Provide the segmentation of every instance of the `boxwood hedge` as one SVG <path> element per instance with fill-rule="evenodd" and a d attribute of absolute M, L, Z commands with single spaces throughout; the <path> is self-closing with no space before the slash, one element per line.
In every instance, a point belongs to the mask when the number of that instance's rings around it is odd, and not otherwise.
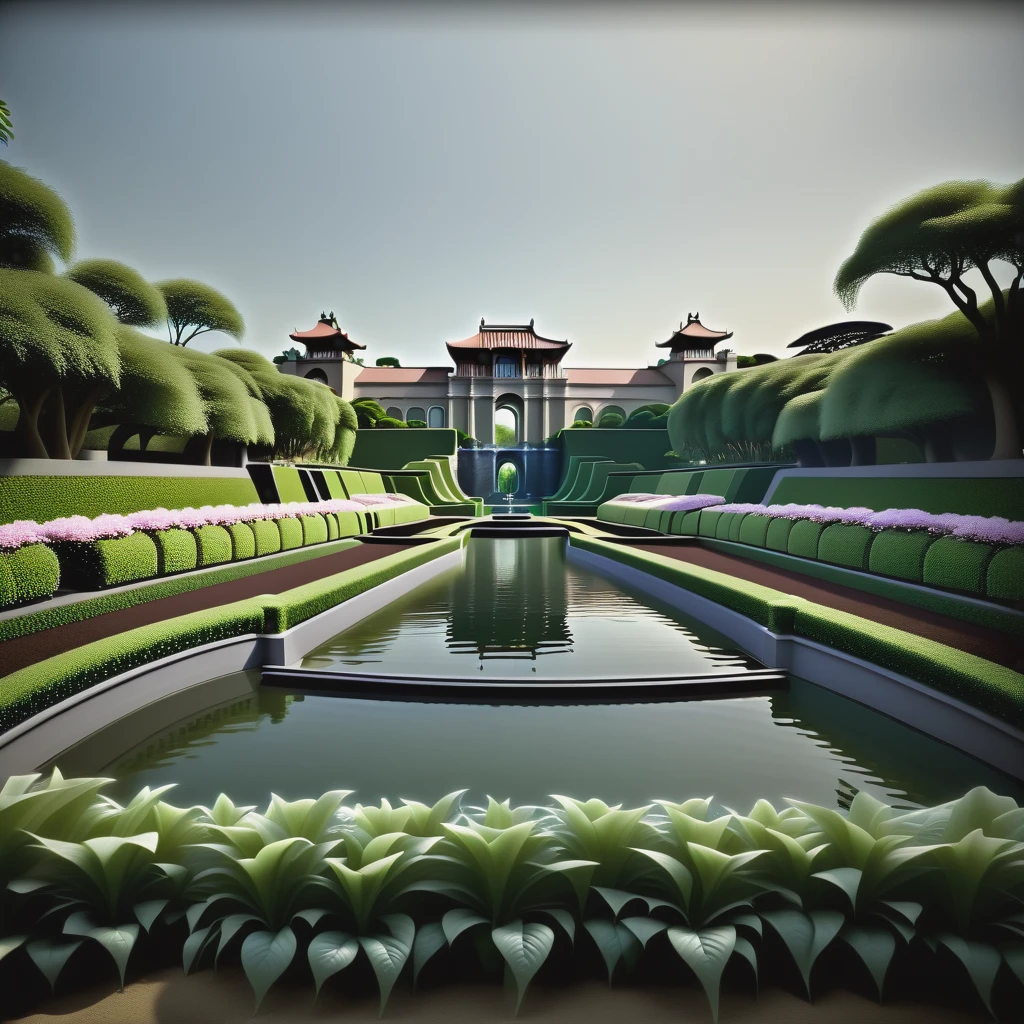
<path fill-rule="evenodd" d="M 329 538 L 327 525 L 323 515 L 305 515 L 300 517 L 302 533 L 302 543 L 306 545 L 326 542 Z"/>
<path fill-rule="evenodd" d="M 62 542 L 52 545 L 60 564 L 61 584 L 71 589 L 87 591 L 144 580 L 156 576 L 158 563 L 157 547 L 152 538 L 144 533 L 138 532 L 126 537 L 105 539 L 87 543 L 75 542 Z"/>
<path fill-rule="evenodd" d="M 922 581 L 927 585 L 979 594 L 985 594 L 985 574 L 988 563 L 994 552 L 994 548 L 988 544 L 951 537 L 941 537 L 929 546 L 925 555 Z"/>
<path fill-rule="evenodd" d="M 250 525 L 246 523 L 236 523 L 225 527 L 231 539 L 232 561 L 240 561 L 254 557 L 256 552 L 255 537 Z"/>
<path fill-rule="evenodd" d="M 261 556 L 277 553 L 281 550 L 281 535 L 275 520 L 255 520 L 249 524 L 254 536 L 255 548 L 255 556 Z"/>
<path fill-rule="evenodd" d="M 0 607 L 15 602 L 36 600 L 52 596 L 58 588 L 60 577 L 60 569 L 57 556 L 52 549 L 42 544 L 26 545 L 15 551 L 0 553 L 0 564 L 3 568 L 0 572 Z M 6 600 L 9 592 L 11 600 Z"/>
<path fill-rule="evenodd" d="M 788 553 L 795 556 L 812 559 L 816 559 L 818 555 L 818 543 L 824 528 L 823 524 L 807 520 L 798 520 L 793 523 L 788 540 Z"/>
<path fill-rule="evenodd" d="M 276 521 L 279 530 L 281 543 L 281 550 L 291 550 L 301 547 L 303 543 L 302 523 L 297 519 L 283 518 Z"/>
<path fill-rule="evenodd" d="M 216 525 L 206 525 L 192 529 L 197 541 L 198 564 L 201 568 L 224 563 L 232 560 L 232 547 L 231 536 L 226 528 Z"/>
<path fill-rule="evenodd" d="M 868 554 L 875 535 L 869 528 L 853 524 L 834 523 L 825 527 L 819 538 L 817 556 L 819 560 L 859 570 L 865 570 L 868 566 Z"/>
<path fill-rule="evenodd" d="M 868 565 L 870 572 L 919 583 L 923 582 L 923 569 L 925 555 L 929 547 L 936 539 L 933 535 L 921 530 L 884 530 L 877 533 L 870 547 Z"/>
<path fill-rule="evenodd" d="M 174 528 L 166 530 L 154 531 L 149 534 L 156 544 L 158 560 L 157 573 L 162 576 L 196 569 L 198 562 L 198 551 L 196 538 L 190 530 Z"/>

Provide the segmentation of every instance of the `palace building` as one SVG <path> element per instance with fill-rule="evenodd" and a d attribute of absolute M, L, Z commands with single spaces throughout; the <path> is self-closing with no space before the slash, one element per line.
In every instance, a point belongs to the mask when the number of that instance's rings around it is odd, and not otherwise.
<path fill-rule="evenodd" d="M 475 335 L 446 343 L 452 366 L 402 367 L 364 367 L 355 362 L 354 350 L 365 349 L 341 331 L 332 315 L 323 317 L 312 330 L 291 333 L 291 340 L 305 344 L 306 354 L 279 364 L 281 370 L 324 382 L 345 399 L 374 398 L 396 419 L 425 421 L 429 427 L 456 427 L 482 442 L 493 443 L 496 412 L 507 408 L 515 417 L 517 440 L 536 444 L 578 420 L 598 421 L 604 413 L 616 412 L 624 416 L 649 403 L 673 404 L 688 387 L 712 374 L 736 369 L 736 355 L 732 350 L 715 348 L 732 337 L 732 333 L 708 330 L 694 313 L 670 337 L 654 346 L 669 352 L 660 365 L 637 369 L 561 367 L 573 343 L 538 335 L 533 320 L 523 325 L 488 325 L 483 318 Z"/>

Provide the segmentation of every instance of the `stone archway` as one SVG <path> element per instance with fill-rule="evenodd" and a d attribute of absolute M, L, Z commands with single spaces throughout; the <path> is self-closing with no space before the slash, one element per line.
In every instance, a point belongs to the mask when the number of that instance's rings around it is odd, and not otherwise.
<path fill-rule="evenodd" d="M 314 368 L 305 373 L 304 378 L 316 381 L 326 385 L 328 382 L 327 374 L 320 368 Z"/>
<path fill-rule="evenodd" d="M 497 420 L 497 413 L 505 411 L 510 412 L 514 420 L 515 442 L 520 444 L 524 439 L 524 428 L 525 422 L 523 397 L 512 393 L 506 393 L 497 397 L 494 402 L 495 423 Z"/>

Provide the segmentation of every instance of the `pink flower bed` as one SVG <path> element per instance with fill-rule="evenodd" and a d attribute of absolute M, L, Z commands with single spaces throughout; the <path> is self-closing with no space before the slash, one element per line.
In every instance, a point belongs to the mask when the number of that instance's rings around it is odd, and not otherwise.
<path fill-rule="evenodd" d="M 126 537 L 135 532 L 127 516 L 112 514 L 103 514 L 92 519 L 84 516 L 76 516 L 60 518 L 41 524 L 39 528 L 47 541 L 55 543 L 68 542 L 89 543 L 100 540 Z"/>
<path fill-rule="evenodd" d="M 388 494 L 353 494 L 351 497 L 353 501 L 360 503 L 363 506 L 374 506 L 391 503 L 407 504 L 407 499 L 403 496 Z"/>
<path fill-rule="evenodd" d="M 0 551 L 15 551 L 26 545 L 45 542 L 47 538 L 38 523 L 28 520 L 18 520 L 8 524 L 0 525 Z"/>
<path fill-rule="evenodd" d="M 717 511 L 754 514 L 781 518 L 808 520 L 825 524 L 840 523 L 863 526 L 877 532 L 885 529 L 912 530 L 925 530 L 937 536 L 951 536 L 967 540 L 1009 545 L 1024 544 L 1024 522 L 1012 521 L 999 517 L 966 516 L 953 513 L 934 514 L 917 509 L 889 509 L 877 511 L 861 507 L 845 508 L 798 504 L 774 505 L 732 503 L 721 506 Z"/>

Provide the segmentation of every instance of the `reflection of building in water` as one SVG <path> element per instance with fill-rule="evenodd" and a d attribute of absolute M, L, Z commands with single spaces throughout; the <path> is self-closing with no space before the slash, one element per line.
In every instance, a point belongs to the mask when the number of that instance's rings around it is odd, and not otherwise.
<path fill-rule="evenodd" d="M 567 622 L 566 577 L 564 539 L 556 537 L 534 539 L 528 544 L 522 544 L 513 539 L 476 540 L 466 548 L 465 571 L 454 584 L 451 616 L 448 633 L 448 646 L 454 653 L 475 653 L 480 659 L 518 657 L 535 658 L 539 655 L 571 651 L 572 635 Z"/>

